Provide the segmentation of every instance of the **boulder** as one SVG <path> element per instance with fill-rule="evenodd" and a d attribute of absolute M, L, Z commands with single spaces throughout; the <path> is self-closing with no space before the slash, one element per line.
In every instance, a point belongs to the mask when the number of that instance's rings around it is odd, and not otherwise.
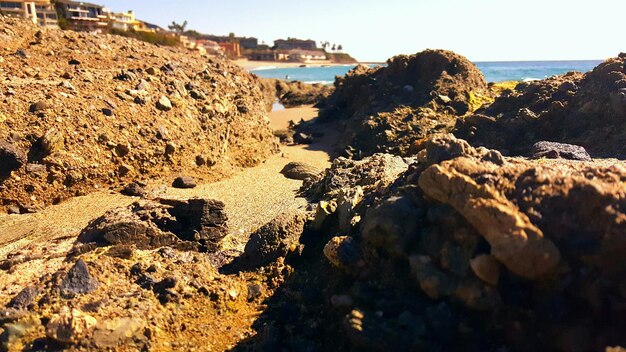
<path fill-rule="evenodd" d="M 288 178 L 298 180 L 304 180 L 311 177 L 315 177 L 323 171 L 309 164 L 300 162 L 290 162 L 281 170 L 281 174 Z"/>
<path fill-rule="evenodd" d="M 195 188 L 197 185 L 195 181 L 192 177 L 186 176 L 181 176 L 176 178 L 172 184 L 172 187 L 177 188 L 186 189 Z"/>
<path fill-rule="evenodd" d="M 27 158 L 26 153 L 21 150 L 15 145 L 4 142 L 0 142 L 0 177 L 4 177 L 8 176 L 11 172 L 17 170 L 27 163 Z"/>
<path fill-rule="evenodd" d="M 541 141 L 534 144 L 531 149 L 530 156 L 532 159 L 547 158 L 560 158 L 572 160 L 588 161 L 592 160 L 590 156 L 583 147 L 569 144 L 553 142 Z"/>
<path fill-rule="evenodd" d="M 77 295 L 90 293 L 99 287 L 99 283 L 90 273 L 87 264 L 80 258 L 68 272 L 62 281 L 59 287 L 62 293 L 69 295 Z"/>
<path fill-rule="evenodd" d="M 249 265 L 253 267 L 260 267 L 273 262 L 280 257 L 285 257 L 289 251 L 295 248 L 299 245 L 299 239 L 302 234 L 307 218 L 307 214 L 301 211 L 294 211 L 281 214 L 271 221 L 253 233 L 250 238 L 245 247 L 244 252 L 245 257 Z"/>

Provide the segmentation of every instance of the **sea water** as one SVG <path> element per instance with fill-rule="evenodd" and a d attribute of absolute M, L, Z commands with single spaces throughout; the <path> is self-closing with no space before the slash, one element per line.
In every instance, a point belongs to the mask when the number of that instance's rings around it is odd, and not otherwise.
<path fill-rule="evenodd" d="M 530 61 L 508 62 L 476 62 L 477 67 L 484 73 L 485 79 L 489 82 L 516 81 L 525 81 L 542 79 L 572 71 L 585 72 L 589 71 L 602 62 L 600 60 L 585 60 L 581 61 Z M 308 83 L 317 83 L 330 84 L 334 82 L 335 76 L 343 76 L 355 66 L 353 65 L 346 65 L 342 66 L 312 67 L 282 68 L 278 68 L 270 66 L 262 67 L 250 70 L 260 77 L 294 80 L 302 81 Z M 369 65 L 373 67 L 377 65 Z"/>

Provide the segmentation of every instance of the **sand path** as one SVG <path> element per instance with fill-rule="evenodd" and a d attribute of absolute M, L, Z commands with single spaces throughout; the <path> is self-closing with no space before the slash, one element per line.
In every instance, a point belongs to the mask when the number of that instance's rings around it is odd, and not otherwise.
<path fill-rule="evenodd" d="M 253 168 L 245 169 L 230 178 L 218 182 L 200 185 L 192 190 L 183 190 L 164 187 L 151 191 L 158 196 L 187 198 L 194 197 L 205 197 L 218 199 L 224 202 L 229 219 L 230 234 L 225 240 L 225 248 L 242 249 L 247 239 L 247 235 L 285 210 L 306 206 L 306 200 L 295 197 L 302 182 L 285 178 L 280 172 L 285 165 L 292 161 L 306 162 L 322 169 L 329 165 L 329 155 L 325 152 L 326 146 L 321 144 L 310 146 L 282 146 L 282 152 L 271 157 L 265 162 Z M 71 243 L 81 230 L 93 219 L 116 207 L 127 206 L 138 199 L 107 191 L 103 191 L 71 199 L 58 205 L 51 206 L 36 214 L 20 215 L 0 215 L 0 261 L 9 254 L 33 244 L 48 245 L 63 251 L 66 246 L 59 246 L 59 242 Z M 299 120 L 304 113 L 308 117 L 317 113 L 315 109 L 308 107 L 291 110 L 282 111 L 277 115 L 271 114 L 270 119 L 274 119 L 275 128 L 284 123 L 291 111 L 293 120 Z"/>

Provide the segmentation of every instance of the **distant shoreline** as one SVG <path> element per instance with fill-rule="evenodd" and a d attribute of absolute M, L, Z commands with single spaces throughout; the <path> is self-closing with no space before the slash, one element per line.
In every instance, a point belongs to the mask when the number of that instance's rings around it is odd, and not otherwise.
<path fill-rule="evenodd" d="M 253 70 L 263 68 L 297 68 L 306 65 L 306 67 L 317 67 L 340 66 L 355 66 L 359 64 L 374 64 L 372 63 L 356 63 L 352 64 L 338 63 L 334 63 L 329 61 L 303 62 L 295 62 L 273 61 L 255 61 L 244 59 L 239 59 L 234 61 L 232 62 L 243 68 L 249 70 Z"/>

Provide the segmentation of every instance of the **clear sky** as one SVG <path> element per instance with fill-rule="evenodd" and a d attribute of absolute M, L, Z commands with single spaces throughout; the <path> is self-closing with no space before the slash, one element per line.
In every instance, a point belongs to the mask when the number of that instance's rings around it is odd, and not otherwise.
<path fill-rule="evenodd" d="M 134 10 L 138 18 L 165 27 L 172 21 L 189 21 L 188 28 L 211 34 L 226 35 L 231 31 L 240 36 L 254 36 L 271 45 L 276 38 L 291 37 L 342 44 L 345 50 L 361 61 L 382 61 L 397 54 L 412 54 L 427 48 L 451 49 L 475 61 L 590 59 L 602 59 L 615 56 L 621 51 L 626 52 L 626 33 L 624 27 L 626 12 L 626 0 L 376 0 L 308 0 L 187 0 L 183 1 L 161 0 L 91 0 L 117 11 Z"/>

